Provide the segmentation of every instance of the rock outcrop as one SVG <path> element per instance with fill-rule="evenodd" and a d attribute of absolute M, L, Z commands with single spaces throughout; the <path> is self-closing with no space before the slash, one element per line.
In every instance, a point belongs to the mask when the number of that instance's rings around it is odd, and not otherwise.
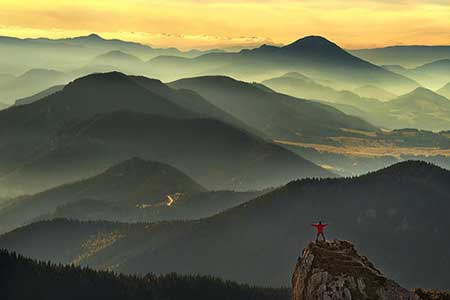
<path fill-rule="evenodd" d="M 292 288 L 293 300 L 363 300 L 367 299 L 374 300 L 413 300 L 420 299 L 416 294 L 402 287 L 392 280 L 387 278 L 365 257 L 358 254 L 353 244 L 345 241 L 335 240 L 334 241 L 318 242 L 313 242 L 308 245 L 299 259 L 294 271 L 292 282 Z"/>

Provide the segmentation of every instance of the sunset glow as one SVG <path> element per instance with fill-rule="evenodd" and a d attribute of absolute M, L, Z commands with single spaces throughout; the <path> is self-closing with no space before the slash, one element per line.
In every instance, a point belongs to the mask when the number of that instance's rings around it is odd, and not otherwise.
<path fill-rule="evenodd" d="M 163 1 L 151 0 L 94 1 L 42 0 L 2 0 L 0 14 L 0 35 L 23 37 L 45 37 L 54 38 L 84 35 L 95 32 L 106 38 L 117 38 L 137 41 L 159 47 L 174 46 L 184 49 L 195 48 L 209 48 L 238 45 L 249 45 L 267 43 L 285 44 L 305 35 L 322 35 L 348 48 L 376 47 L 395 44 L 450 44 L 450 1 L 400 0 L 391 1 L 379 0 L 352 0 L 306 1 L 288 0 L 276 1 L 268 0 L 254 1 L 236 0 L 167 0 Z"/>

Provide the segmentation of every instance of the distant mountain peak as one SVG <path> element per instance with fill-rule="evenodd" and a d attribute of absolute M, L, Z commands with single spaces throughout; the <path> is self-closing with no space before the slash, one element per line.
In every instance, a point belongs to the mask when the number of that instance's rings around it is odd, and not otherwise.
<path fill-rule="evenodd" d="M 100 61 L 100 63 L 105 60 L 108 62 L 108 61 L 113 60 L 118 61 L 122 61 L 125 63 L 141 63 L 142 61 L 134 55 L 124 52 L 120 50 L 112 50 L 110 51 L 99 55 L 94 58 L 94 61 Z"/>
<path fill-rule="evenodd" d="M 406 95 L 413 95 L 430 98 L 441 97 L 441 96 L 437 94 L 433 91 L 429 89 L 422 87 L 418 87 Z"/>
<path fill-rule="evenodd" d="M 87 34 L 86 38 L 96 40 L 105 40 L 102 37 L 95 33 L 92 33 L 88 35 Z"/>
<path fill-rule="evenodd" d="M 339 48 L 340 50 L 340 47 L 336 45 L 336 44 L 321 36 L 306 36 L 284 47 L 285 48 L 309 48 L 318 47 L 322 48 L 324 47 L 331 48 L 335 48 L 333 49 Z"/>

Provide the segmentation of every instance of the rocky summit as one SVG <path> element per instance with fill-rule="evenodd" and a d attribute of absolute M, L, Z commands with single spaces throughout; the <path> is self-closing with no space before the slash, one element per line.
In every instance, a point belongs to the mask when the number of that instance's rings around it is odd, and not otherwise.
<path fill-rule="evenodd" d="M 416 294 L 402 287 L 392 280 L 385 277 L 367 258 L 359 254 L 352 243 L 346 241 L 337 240 L 322 242 L 313 242 L 309 244 L 300 257 L 294 271 L 292 281 L 292 300 L 351 300 L 355 299 L 360 300 L 368 299 L 373 300 L 383 299 L 390 300 L 411 300 L 420 299 Z"/>

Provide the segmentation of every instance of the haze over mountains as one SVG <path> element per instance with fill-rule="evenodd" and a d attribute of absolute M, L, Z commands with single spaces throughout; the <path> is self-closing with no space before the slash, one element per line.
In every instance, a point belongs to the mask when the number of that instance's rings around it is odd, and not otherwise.
<path fill-rule="evenodd" d="M 381 48 L 368 49 L 350 50 L 350 53 L 378 65 L 392 65 L 394 64 L 401 65 L 407 68 L 412 68 L 438 60 L 450 58 L 450 46 L 423 46 L 417 45 L 405 46 L 399 45 L 401 46 L 393 46 Z"/>
<path fill-rule="evenodd" d="M 298 135 L 315 136 L 325 135 L 329 136 L 335 135 L 340 128 L 346 128 L 358 130 L 377 130 L 374 126 L 360 119 L 346 115 L 328 106 L 283 95 L 274 92 L 264 87 L 234 80 L 228 77 L 212 76 L 208 77 L 200 77 L 181 80 L 168 84 L 173 87 L 193 90 L 218 107 L 242 120 L 251 126 L 260 130 L 273 139 L 291 138 Z"/>
<path fill-rule="evenodd" d="M 204 55 L 191 59 L 175 57 L 161 57 L 151 60 L 149 65 L 159 72 L 160 76 L 165 77 L 170 80 L 174 76 L 182 77 L 195 76 L 200 74 L 209 75 L 222 74 L 248 80 L 260 80 L 264 77 L 266 78 L 273 74 L 297 71 L 309 76 L 318 77 L 333 82 L 333 86 L 351 88 L 370 83 L 382 86 L 394 91 L 404 92 L 417 86 L 416 82 L 400 75 L 391 72 L 353 56 L 335 44 L 322 37 L 309 36 L 283 47 L 270 46 L 264 45 L 259 48 L 248 50 L 243 50 L 238 53 L 217 53 Z M 175 70 L 178 65 L 181 69 Z"/>
<path fill-rule="evenodd" d="M 133 156 L 166 162 L 178 168 L 211 189 L 253 189 L 279 185 L 292 179 L 309 175 L 318 176 L 330 176 L 328 172 L 278 146 L 269 143 L 260 138 L 233 126 L 239 122 L 195 93 L 170 89 L 160 82 L 143 78 L 129 77 L 120 73 L 109 73 L 92 75 L 76 80 L 58 92 L 29 105 L 15 106 L 0 113 L 0 120 L 3 124 L 0 134 L 3 138 L 3 157 L 9 159 L 3 161 L 0 183 L 2 190 L 13 194 L 35 192 L 83 177 L 93 175 L 115 163 Z M 31 183 L 24 187 L 22 183 L 27 177 Z M 30 180 L 39 173 L 39 180 Z M 35 145 L 29 148 L 21 145 Z"/>
<path fill-rule="evenodd" d="M 175 219 L 195 219 L 208 216 L 257 197 L 261 192 L 252 192 L 240 193 L 228 191 L 210 192 L 189 177 L 173 167 L 162 163 L 150 162 L 137 158 L 133 158 L 120 163 L 93 177 L 72 183 L 67 184 L 30 196 L 24 196 L 10 200 L 10 204 L 6 204 L 0 212 L 0 232 L 5 232 L 36 220 L 54 215 L 59 217 L 63 216 L 71 219 L 125 221 L 131 222 L 144 221 L 148 222 Z"/>
<path fill-rule="evenodd" d="M 406 287 L 449 288 L 448 217 L 450 193 L 450 77 L 446 47 L 408 47 L 347 51 L 322 36 L 307 36 L 285 46 L 263 46 L 231 52 L 220 50 L 183 52 L 176 49 L 158 49 L 132 42 L 105 39 L 94 35 L 56 40 L 0 38 L 0 103 L 0 146 L 0 247 L 34 258 L 132 274 L 195 273 L 266 286 L 286 286 L 301 248 L 313 237 L 310 224 L 320 220 L 330 223 L 327 237 L 351 240 L 385 272 Z M 121 276 L 119 280 L 140 285 L 138 278 Z M 10 261 L 10 255 L 1 251 L 0 258 Z"/>
<path fill-rule="evenodd" d="M 190 57 L 202 54 L 202 52 L 194 50 L 186 52 L 182 52 L 174 48 L 163 49 L 153 48 L 149 46 L 133 42 L 124 41 L 116 39 L 105 39 L 96 34 L 89 34 L 91 35 L 72 38 L 66 38 L 53 40 L 45 38 L 31 39 L 22 39 L 11 37 L 0 37 L 0 51 L 2 59 L 0 61 L 4 73 L 18 73 L 26 71 L 26 68 L 55 68 L 64 71 L 68 71 L 86 64 L 94 57 L 114 50 L 121 51 L 131 54 L 146 60 L 159 55 L 173 55 L 186 56 Z"/>

